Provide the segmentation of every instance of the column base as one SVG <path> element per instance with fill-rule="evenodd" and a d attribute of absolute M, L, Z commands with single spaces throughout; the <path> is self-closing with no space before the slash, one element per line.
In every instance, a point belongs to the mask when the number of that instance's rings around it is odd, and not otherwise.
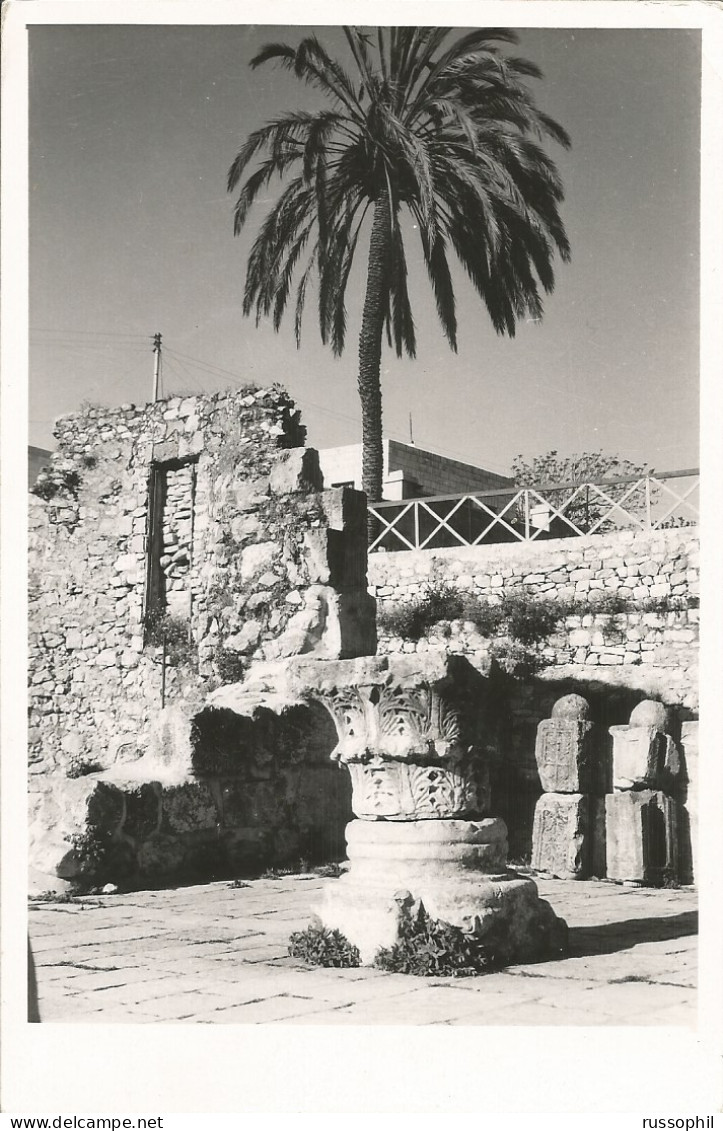
<path fill-rule="evenodd" d="M 379 949 L 392 946 L 399 938 L 399 928 L 410 898 L 421 901 L 430 917 L 452 924 L 488 942 L 505 963 L 531 961 L 561 953 L 566 949 L 567 926 L 539 896 L 535 882 L 505 869 L 506 829 L 503 821 L 495 818 L 475 821 L 451 820 L 407 822 L 403 823 L 354 821 L 346 827 L 351 871 L 326 886 L 322 905 L 314 909 L 326 928 L 337 929 L 359 949 L 363 965 L 371 965 Z"/>

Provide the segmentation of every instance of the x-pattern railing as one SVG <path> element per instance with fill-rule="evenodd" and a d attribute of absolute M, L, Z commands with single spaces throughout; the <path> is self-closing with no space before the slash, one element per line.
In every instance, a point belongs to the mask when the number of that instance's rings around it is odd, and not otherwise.
<path fill-rule="evenodd" d="M 674 518 L 693 525 L 699 521 L 698 505 L 692 498 L 698 489 L 700 480 L 698 468 L 676 471 L 579 483 L 555 483 L 446 496 L 437 496 L 369 505 L 369 513 L 377 521 L 378 529 L 369 549 L 425 549 L 441 539 L 448 545 L 477 545 L 484 541 L 514 540 L 526 542 L 548 537 L 584 536 L 615 528 L 650 530 L 659 529 Z M 690 483 L 676 490 L 670 482 L 689 479 Z M 455 517 L 466 523 L 467 531 L 460 530 Z"/>

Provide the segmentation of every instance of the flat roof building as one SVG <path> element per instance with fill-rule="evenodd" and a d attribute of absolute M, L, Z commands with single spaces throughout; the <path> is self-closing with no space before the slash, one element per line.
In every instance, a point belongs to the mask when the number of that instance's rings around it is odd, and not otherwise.
<path fill-rule="evenodd" d="M 511 478 L 425 450 L 414 445 L 384 437 L 383 442 L 383 500 L 393 501 L 411 498 L 485 491 L 512 486 L 514 482 Z M 346 485 L 361 489 L 362 462 L 362 445 L 356 444 L 319 450 L 319 459 L 325 487 Z"/>

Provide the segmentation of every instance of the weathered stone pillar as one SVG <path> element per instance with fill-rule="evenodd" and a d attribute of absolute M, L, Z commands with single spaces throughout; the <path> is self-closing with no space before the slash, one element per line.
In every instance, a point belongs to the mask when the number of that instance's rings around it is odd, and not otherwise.
<path fill-rule="evenodd" d="M 671 794 L 680 770 L 677 748 L 667 732 L 668 717 L 665 705 L 645 699 L 631 713 L 630 724 L 610 727 L 613 743 L 613 793 L 606 796 L 607 872 L 608 878 L 641 882 L 659 882 L 667 869 L 675 873 L 678 867 L 678 802 Z"/>
<path fill-rule="evenodd" d="M 483 744 L 486 680 L 462 657 L 434 651 L 420 655 L 312 663 L 294 660 L 291 683 L 298 695 L 324 703 L 334 720 L 339 741 L 331 757 L 349 768 L 353 784 L 352 807 L 358 819 L 346 827 L 350 872 L 328 884 L 318 913 L 325 926 L 338 929 L 359 948 L 364 963 L 372 963 L 378 949 L 394 944 L 409 897 L 422 903 L 429 914 L 488 940 L 508 960 L 528 960 L 558 951 L 564 946 L 565 925 L 539 896 L 534 882 L 506 870 L 507 831 L 503 821 L 488 815 L 489 791 Z"/>
<path fill-rule="evenodd" d="M 572 694 L 559 699 L 553 707 L 551 718 L 542 721 L 538 727 L 535 752 L 543 793 L 536 804 L 533 828 L 532 867 L 562 878 L 583 879 L 590 875 L 592 852 L 591 804 L 590 791 L 592 776 L 592 724 L 589 720 L 589 704 L 582 696 Z"/>
<path fill-rule="evenodd" d="M 681 810 L 681 835 L 682 879 L 686 882 L 697 881 L 698 815 L 698 732 L 699 724 L 696 720 L 682 723 L 681 732 L 681 744 L 684 763 L 683 767 L 684 781 L 684 798 Z"/>

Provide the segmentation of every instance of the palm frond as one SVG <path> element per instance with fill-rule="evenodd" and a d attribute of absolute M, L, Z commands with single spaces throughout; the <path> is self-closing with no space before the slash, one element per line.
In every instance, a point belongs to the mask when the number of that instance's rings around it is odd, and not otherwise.
<path fill-rule="evenodd" d="M 563 127 L 537 107 L 529 82 L 543 77 L 538 65 L 504 50 L 517 42 L 516 32 L 500 28 L 480 28 L 450 39 L 452 29 L 441 27 L 344 28 L 350 56 L 348 68 L 331 55 L 315 35 L 305 35 L 296 48 L 280 42 L 268 44 L 253 58 L 252 67 L 274 62 L 325 96 L 327 107 L 314 113 L 300 110 L 279 117 L 249 135 L 227 174 L 229 191 L 235 191 L 234 232 L 239 233 L 266 187 L 278 176 L 285 186 L 263 222 L 249 253 L 243 309 L 258 318 L 269 316 L 278 330 L 296 281 L 294 331 L 298 345 L 309 281 L 317 275 L 319 328 L 322 339 L 338 355 L 344 348 L 347 327 L 346 292 L 367 215 L 380 199 L 388 199 L 390 220 L 379 293 L 389 344 L 399 353 L 414 355 L 416 344 L 401 218 L 407 209 L 418 225 L 425 264 L 441 325 L 452 349 L 456 349 L 458 329 L 449 253 L 454 252 L 487 310 L 496 333 L 513 335 L 519 318 L 542 311 L 541 295 L 553 291 L 555 257 L 568 260 L 571 251 L 560 213 L 564 190 L 558 169 L 544 147 L 549 140 L 567 149 L 571 141 Z"/>
<path fill-rule="evenodd" d="M 416 335 L 407 286 L 407 267 L 403 240 L 397 217 L 393 217 L 389 269 L 389 304 L 387 321 L 397 356 L 401 357 L 405 351 L 410 358 L 416 357 Z"/>
<path fill-rule="evenodd" d="M 372 96 L 376 94 L 380 85 L 379 78 L 370 59 L 368 48 L 367 39 L 360 29 L 355 27 L 343 26 L 344 34 L 360 73 L 363 77 L 367 89 Z"/>
<path fill-rule="evenodd" d="M 300 348 L 301 342 L 301 329 L 304 305 L 308 280 L 316 263 L 317 248 L 313 250 L 306 268 L 301 278 L 298 286 L 295 310 L 294 329 L 297 348 Z"/>
<path fill-rule="evenodd" d="M 434 293 L 438 316 L 452 351 L 457 352 L 457 328 L 455 296 L 446 253 L 446 243 L 442 234 L 438 233 L 432 244 L 424 236 L 422 242 L 426 267 Z"/>

